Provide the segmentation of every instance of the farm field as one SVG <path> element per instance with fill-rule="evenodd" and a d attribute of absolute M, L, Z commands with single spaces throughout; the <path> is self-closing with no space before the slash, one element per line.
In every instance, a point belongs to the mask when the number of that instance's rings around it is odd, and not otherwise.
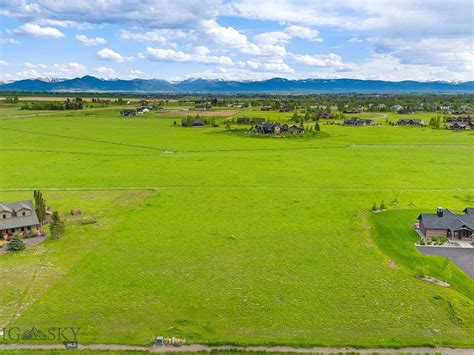
<path fill-rule="evenodd" d="M 474 203 L 474 133 L 406 127 L 347 127 L 322 124 L 318 135 L 278 139 L 250 137 L 233 124 L 231 132 L 221 127 L 185 128 L 172 126 L 179 117 L 168 112 L 152 112 L 129 120 L 120 117 L 118 108 L 90 109 L 74 112 L 24 112 L 14 105 L 0 106 L 0 201 L 30 198 L 33 189 L 41 189 L 47 201 L 64 216 L 74 207 L 97 219 L 97 224 L 83 225 L 72 219 L 66 223 L 66 235 L 58 241 L 49 240 L 20 254 L 0 255 L 0 326 L 49 328 L 52 324 L 80 327 L 80 343 L 149 344 L 156 335 L 184 337 L 189 343 L 256 345 L 391 347 L 444 345 L 474 347 L 474 282 L 453 264 L 440 258 L 421 256 L 413 245 L 417 235 L 409 227 L 420 211 L 431 211 L 439 205 L 458 211 Z M 434 277 L 443 278 L 447 267 L 451 270 L 446 277 L 451 287 L 445 288 L 416 279 L 416 268 L 427 264 Z M 234 116 L 270 117 L 275 120 L 288 118 L 292 115 L 245 110 Z M 378 204 L 383 200 L 390 210 L 376 215 L 369 212 L 374 202 Z"/>

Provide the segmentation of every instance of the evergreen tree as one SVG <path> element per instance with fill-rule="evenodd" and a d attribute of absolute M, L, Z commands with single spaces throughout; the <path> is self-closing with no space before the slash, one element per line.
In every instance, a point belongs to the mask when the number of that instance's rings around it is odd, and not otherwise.
<path fill-rule="evenodd" d="M 7 250 L 12 251 L 20 251 L 24 250 L 26 246 L 25 245 L 23 241 L 18 234 L 14 234 L 11 239 L 8 243 L 7 246 Z"/>
<path fill-rule="evenodd" d="M 318 122 L 316 122 L 315 127 L 316 131 L 319 132 L 320 132 L 320 126 Z"/>
<path fill-rule="evenodd" d="M 35 209 L 40 223 L 42 226 L 45 220 L 46 212 L 46 206 L 45 201 L 40 190 L 34 190 L 33 194 L 34 199 Z"/>
<path fill-rule="evenodd" d="M 372 211 L 375 211 L 373 212 L 377 211 L 377 207 L 375 202 L 374 202 L 372 207 Z"/>
<path fill-rule="evenodd" d="M 381 210 L 385 210 L 386 208 L 386 207 L 383 200 L 382 201 L 380 207 Z"/>
<path fill-rule="evenodd" d="M 64 223 L 60 218 L 58 211 L 54 211 L 51 217 L 51 221 L 49 226 L 50 232 L 50 234 L 53 239 L 57 239 L 61 237 L 64 232 Z"/>

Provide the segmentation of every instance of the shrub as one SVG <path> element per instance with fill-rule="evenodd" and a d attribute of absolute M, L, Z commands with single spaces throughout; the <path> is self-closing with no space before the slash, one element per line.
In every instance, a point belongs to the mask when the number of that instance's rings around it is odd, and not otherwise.
<path fill-rule="evenodd" d="M 386 207 L 383 200 L 382 201 L 380 207 L 381 210 L 385 210 L 386 208 Z"/>
<path fill-rule="evenodd" d="M 59 213 L 55 210 L 52 214 L 50 224 L 49 223 L 50 234 L 53 239 L 57 239 L 62 236 L 62 235 L 64 231 L 64 223 L 60 218 Z"/>
<path fill-rule="evenodd" d="M 373 212 L 377 211 L 377 207 L 375 202 L 374 202 L 372 207 L 372 211 L 375 211 Z"/>
<path fill-rule="evenodd" d="M 25 249 L 26 247 L 24 243 L 18 234 L 14 234 L 11 239 L 8 243 L 7 246 L 7 250 L 12 251 L 21 251 Z"/>

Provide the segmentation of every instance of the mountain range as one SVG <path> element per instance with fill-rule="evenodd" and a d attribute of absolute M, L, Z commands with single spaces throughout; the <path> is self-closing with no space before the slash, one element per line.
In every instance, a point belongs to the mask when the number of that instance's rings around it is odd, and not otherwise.
<path fill-rule="evenodd" d="M 327 92 L 457 92 L 474 92 L 474 81 L 464 82 L 456 82 L 434 81 L 430 82 L 412 81 L 403 81 L 399 82 L 376 80 L 340 79 L 314 79 L 292 80 L 281 78 L 275 78 L 259 81 L 241 81 L 198 79 L 191 79 L 175 82 L 157 79 L 138 79 L 126 80 L 118 79 L 108 80 L 97 78 L 93 76 L 85 76 L 80 78 L 68 79 L 29 79 L 0 84 L 0 91 L 37 92 L 134 92 L 151 93 L 155 92 L 172 93 L 294 93 Z"/>

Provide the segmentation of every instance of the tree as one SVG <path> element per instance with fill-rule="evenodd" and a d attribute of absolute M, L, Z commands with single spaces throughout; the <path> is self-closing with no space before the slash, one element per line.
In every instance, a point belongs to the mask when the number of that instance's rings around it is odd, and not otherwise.
<path fill-rule="evenodd" d="M 377 207 L 375 202 L 374 201 L 372 208 L 372 210 L 373 212 L 377 211 Z"/>
<path fill-rule="evenodd" d="M 34 190 L 33 194 L 34 199 L 35 209 L 40 223 L 42 226 L 45 220 L 46 212 L 46 206 L 45 201 L 40 190 Z"/>
<path fill-rule="evenodd" d="M 318 122 L 316 122 L 315 127 L 316 131 L 319 132 L 320 132 L 320 126 Z"/>
<path fill-rule="evenodd" d="M 61 237 L 64 232 L 64 223 L 60 218 L 59 213 L 55 210 L 52 214 L 50 224 L 49 226 L 50 234 L 53 239 L 57 239 Z"/>
<path fill-rule="evenodd" d="M 383 200 L 382 201 L 380 207 L 381 210 L 385 210 L 386 208 L 386 207 Z"/>
<path fill-rule="evenodd" d="M 298 113 L 295 111 L 291 119 L 291 121 L 296 122 L 298 122 Z"/>
<path fill-rule="evenodd" d="M 7 250 L 12 251 L 21 251 L 25 249 L 26 248 L 25 244 L 18 234 L 14 234 L 11 239 L 8 243 L 7 246 Z"/>

